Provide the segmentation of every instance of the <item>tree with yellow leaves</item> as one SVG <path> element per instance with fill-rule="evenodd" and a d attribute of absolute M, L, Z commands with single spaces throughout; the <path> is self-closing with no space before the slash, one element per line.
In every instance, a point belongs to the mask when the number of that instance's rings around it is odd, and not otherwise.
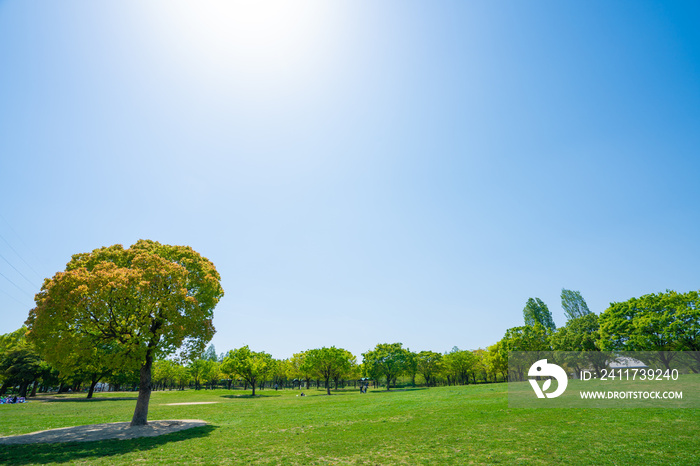
<path fill-rule="evenodd" d="M 28 337 L 45 359 L 58 368 L 78 360 L 88 360 L 97 348 L 103 350 L 100 355 L 104 364 L 115 368 L 132 367 L 140 369 L 139 394 L 131 425 L 146 425 L 151 390 L 153 360 L 180 350 L 183 357 L 201 353 L 215 332 L 212 322 L 213 310 L 223 294 L 218 273 L 211 262 L 187 246 L 170 246 L 147 240 L 140 240 L 128 249 L 116 245 L 74 255 L 64 271 L 45 281 L 40 292 L 35 297 L 36 307 L 31 310 L 27 321 Z"/>

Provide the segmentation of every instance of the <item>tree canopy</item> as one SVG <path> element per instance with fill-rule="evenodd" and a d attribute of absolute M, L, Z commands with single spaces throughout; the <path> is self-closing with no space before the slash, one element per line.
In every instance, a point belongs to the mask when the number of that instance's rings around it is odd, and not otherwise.
<path fill-rule="evenodd" d="M 329 381 L 333 378 L 337 378 L 350 371 L 355 362 L 355 357 L 349 352 L 341 348 L 337 348 L 333 347 L 308 350 L 304 359 L 304 363 L 308 371 L 324 378 L 328 396 L 331 394 Z"/>
<path fill-rule="evenodd" d="M 394 343 L 392 344 L 377 344 L 374 350 L 363 353 L 363 362 L 368 374 L 380 374 L 386 377 L 387 383 L 387 390 L 390 390 L 391 381 L 406 370 L 408 354 L 408 350 L 403 348 L 402 343 Z"/>
<path fill-rule="evenodd" d="M 417 370 L 424 378 L 428 386 L 434 383 L 434 377 L 442 371 L 443 367 L 443 359 L 442 354 L 431 351 L 422 351 L 417 354 Z"/>
<path fill-rule="evenodd" d="M 668 352 L 679 350 L 697 351 L 700 346 L 700 302 L 698 292 L 694 291 L 683 294 L 668 289 L 666 293 L 650 294 L 613 304 L 600 315 L 600 345 L 605 349 L 635 351 L 654 351 L 658 353 L 662 363 L 668 368 L 674 355 Z"/>
<path fill-rule="evenodd" d="M 273 363 L 272 356 L 265 352 L 254 352 L 247 346 L 230 351 L 224 359 L 221 365 L 221 371 L 225 374 L 233 376 L 237 375 L 243 379 L 252 386 L 252 396 L 255 396 L 255 384 L 269 372 L 272 368 Z"/>
<path fill-rule="evenodd" d="M 547 306 L 543 301 L 538 298 L 529 298 L 523 311 L 525 326 L 533 326 L 536 324 L 540 324 L 549 331 L 553 331 L 557 328 L 553 320 L 552 315 Z"/>
<path fill-rule="evenodd" d="M 68 354 L 87 361 L 96 347 L 104 349 L 105 364 L 112 367 L 134 367 L 140 370 L 139 395 L 131 425 L 146 425 L 151 388 L 151 371 L 154 358 L 181 351 L 183 356 L 201 353 L 215 331 L 212 324 L 213 310 L 223 294 L 218 273 L 212 263 L 187 246 L 171 246 L 148 240 L 140 240 L 128 249 L 115 245 L 74 255 L 64 271 L 45 281 L 27 320 L 28 336 L 45 359 L 59 369 L 69 362 Z"/>
<path fill-rule="evenodd" d="M 562 288 L 561 295 L 561 299 L 562 307 L 567 318 L 568 321 L 576 318 L 582 317 L 591 313 L 584 299 L 581 295 L 579 291 L 573 291 Z"/>

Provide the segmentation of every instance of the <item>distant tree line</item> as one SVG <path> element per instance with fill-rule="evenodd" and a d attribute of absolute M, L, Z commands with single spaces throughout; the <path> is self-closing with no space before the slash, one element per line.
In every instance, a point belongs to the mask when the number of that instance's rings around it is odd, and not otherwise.
<path fill-rule="evenodd" d="M 592 312 L 579 292 L 562 289 L 561 303 L 568 320 L 564 326 L 557 328 L 547 305 L 537 297 L 528 299 L 523 310 L 524 325 L 507 329 L 502 339 L 485 349 L 463 350 L 456 347 L 445 353 L 426 350 L 413 352 L 399 343 L 382 343 L 362 354 L 362 364 L 347 350 L 333 346 L 306 350 L 285 359 L 276 359 L 266 352 L 256 352 L 245 346 L 217 355 L 213 344 L 197 356 L 185 358 L 162 358 L 154 360 L 151 386 L 156 390 L 210 389 L 216 388 L 256 390 L 265 389 L 324 389 L 329 395 L 334 390 L 351 387 L 357 388 L 359 383 L 372 383 L 374 387 L 429 386 L 501 382 L 508 379 L 508 354 L 512 351 L 700 351 L 700 314 L 698 292 L 679 293 L 674 291 L 647 295 L 611 305 L 600 316 Z M 120 366 L 115 358 L 99 357 L 109 353 L 107 348 L 76 348 L 74 359 L 64 357 L 63 364 L 51 365 L 33 343 L 26 338 L 27 328 L 23 327 L 0 337 L 0 396 L 11 390 L 21 396 L 31 396 L 49 389 L 61 391 L 86 391 L 90 399 L 97 382 L 108 382 L 113 389 L 139 389 L 139 369 L 130 365 Z M 696 368 L 700 372 L 700 359 Z"/>

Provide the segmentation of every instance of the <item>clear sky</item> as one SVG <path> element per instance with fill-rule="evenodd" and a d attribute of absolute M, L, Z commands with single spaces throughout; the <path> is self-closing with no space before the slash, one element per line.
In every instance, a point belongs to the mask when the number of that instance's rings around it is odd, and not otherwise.
<path fill-rule="evenodd" d="M 191 246 L 216 264 L 226 294 L 215 310 L 215 347 L 220 352 L 246 345 L 282 359 L 309 348 L 336 345 L 359 355 L 379 343 L 400 341 L 413 350 L 474 349 L 496 343 L 508 328 L 523 324 L 522 310 L 529 297 L 539 297 L 548 305 L 558 326 L 566 324 L 559 297 L 562 287 L 580 291 L 593 312 L 601 313 L 613 302 L 668 289 L 687 291 L 700 289 L 700 2 L 626 1 L 342 1 L 70 1 L 0 1 L 0 334 L 20 328 L 44 279 L 63 269 L 73 254 L 117 243 L 129 246 L 141 238 Z"/>

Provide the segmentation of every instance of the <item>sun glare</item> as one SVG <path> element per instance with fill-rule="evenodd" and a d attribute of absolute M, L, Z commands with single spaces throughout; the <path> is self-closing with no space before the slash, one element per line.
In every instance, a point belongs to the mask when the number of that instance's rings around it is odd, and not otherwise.
<path fill-rule="evenodd" d="M 204 67 L 218 73 L 246 75 L 265 80 L 269 75 L 298 74 L 311 64 L 323 42 L 319 39 L 327 34 L 323 31 L 322 11 L 325 7 L 321 2 L 272 0 L 239 0 L 235 1 L 215 0 L 198 1 L 176 1 L 158 2 L 152 11 L 159 35 L 165 38 L 171 54 L 189 65 Z"/>

